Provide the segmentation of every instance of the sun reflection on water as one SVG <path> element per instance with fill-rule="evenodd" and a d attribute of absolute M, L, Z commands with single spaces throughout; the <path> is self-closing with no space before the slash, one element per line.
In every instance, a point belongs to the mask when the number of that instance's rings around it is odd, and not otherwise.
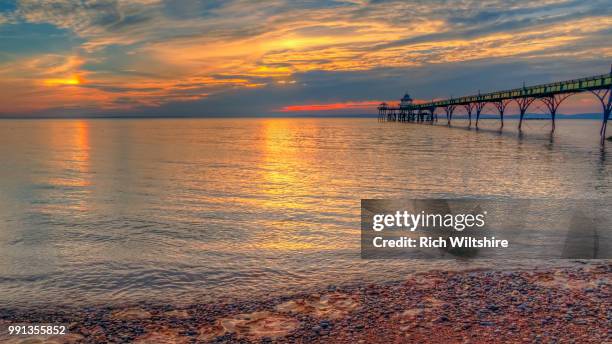
<path fill-rule="evenodd" d="M 61 121 L 51 121 L 48 128 L 50 133 L 49 142 L 51 156 L 48 160 L 48 169 L 53 172 L 48 174 L 39 183 L 48 186 L 42 189 L 52 193 L 57 202 L 47 202 L 46 207 L 59 207 L 64 211 L 84 211 L 88 210 L 87 196 L 91 194 L 90 187 L 92 183 L 91 177 L 90 154 L 90 139 L 89 124 L 87 120 L 77 120 L 67 126 Z"/>

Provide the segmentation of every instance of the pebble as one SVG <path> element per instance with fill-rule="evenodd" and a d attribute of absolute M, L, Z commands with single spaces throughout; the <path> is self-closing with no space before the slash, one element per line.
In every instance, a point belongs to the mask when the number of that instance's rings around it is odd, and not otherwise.
<path fill-rule="evenodd" d="M 443 315 L 441 316 L 436 320 L 439 322 L 448 322 L 450 320 L 447 316 Z"/>
<path fill-rule="evenodd" d="M 486 307 L 490 310 L 494 312 L 495 312 L 499 310 L 499 306 L 498 306 L 495 304 L 490 304 Z"/>

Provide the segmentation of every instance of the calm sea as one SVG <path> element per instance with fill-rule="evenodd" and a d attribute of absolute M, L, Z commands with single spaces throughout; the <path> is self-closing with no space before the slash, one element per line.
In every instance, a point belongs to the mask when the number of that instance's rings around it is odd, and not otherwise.
<path fill-rule="evenodd" d="M 463 129 L 465 122 L 457 121 L 456 127 L 380 122 L 373 119 L 94 119 L 90 120 L 1 120 L 0 128 L 0 303 L 9 307 L 64 304 L 77 305 L 146 301 L 178 303 L 293 292 L 334 284 L 397 279 L 412 271 L 474 267 L 475 263 L 444 261 L 368 261 L 359 259 L 360 198 L 422 198 L 439 197 L 608 198 L 612 190 L 612 153 L 599 150 L 599 121 L 560 120 L 553 138 L 547 133 L 551 126 L 545 121 L 527 121 L 523 137 L 516 134 L 516 122 L 508 121 L 502 134 L 496 131 L 497 121 L 484 121 L 480 131 Z"/>

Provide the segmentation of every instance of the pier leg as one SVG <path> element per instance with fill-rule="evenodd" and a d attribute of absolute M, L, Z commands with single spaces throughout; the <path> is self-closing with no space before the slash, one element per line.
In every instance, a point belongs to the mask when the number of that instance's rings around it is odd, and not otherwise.
<path fill-rule="evenodd" d="M 607 91 L 608 99 L 607 104 L 602 102 L 602 105 L 604 105 L 604 109 L 602 121 L 602 125 L 600 130 L 600 134 L 601 140 L 600 142 L 602 146 L 605 144 L 606 136 L 607 123 L 612 112 L 612 88 Z"/>
<path fill-rule="evenodd" d="M 551 118 L 552 124 L 551 133 L 553 133 L 555 132 L 556 124 L 556 111 L 551 111 Z"/>
<path fill-rule="evenodd" d="M 563 101 L 574 93 L 567 93 L 565 94 L 557 94 L 541 98 L 541 101 L 545 104 L 549 111 L 551 115 L 552 125 L 551 133 L 555 133 L 556 121 L 556 113 L 558 108 Z"/>
<path fill-rule="evenodd" d="M 590 91 L 597 97 L 600 102 L 603 110 L 602 123 L 600 131 L 600 142 L 602 146 L 605 144 L 606 136 L 607 123 L 612 112 L 612 88 L 607 89 L 595 90 Z M 612 70 L 610 74 L 612 77 Z"/>
<path fill-rule="evenodd" d="M 501 100 L 499 101 L 493 102 L 493 103 L 498 110 L 500 117 L 501 123 L 500 130 L 502 130 L 504 126 L 504 113 L 506 108 L 510 101 L 511 100 Z"/>
<path fill-rule="evenodd" d="M 601 102 L 604 112 L 603 110 L 602 126 L 600 130 L 601 144 L 603 148 L 606 138 L 607 123 L 612 112 L 612 86 L 605 91 L 593 92 Z M 612 64 L 611 66 L 610 73 L 610 77 L 612 77 Z M 606 95 L 608 99 L 606 104 L 605 100 Z"/>
<path fill-rule="evenodd" d="M 479 102 L 475 104 L 476 114 L 476 122 L 475 127 L 478 129 L 480 115 L 486 104 L 487 103 L 481 102 Z"/>
<path fill-rule="evenodd" d="M 472 112 L 474 108 L 474 104 L 472 103 L 467 103 L 469 104 L 464 104 L 463 106 L 465 109 L 468 116 L 469 123 L 468 124 L 468 128 L 471 128 L 472 122 Z"/>
<path fill-rule="evenodd" d="M 447 122 L 448 126 L 451 126 L 452 117 L 455 109 L 455 105 L 450 105 L 446 107 L 445 110 L 447 118 Z"/>
<path fill-rule="evenodd" d="M 515 99 L 516 102 L 519 108 L 520 114 L 520 118 L 518 127 L 519 133 L 522 129 L 522 126 L 523 120 L 527 110 L 536 98 L 530 97 L 525 97 L 523 98 L 519 98 Z"/>
<path fill-rule="evenodd" d="M 600 138 L 601 136 L 600 144 L 603 145 L 605 144 L 606 136 L 607 123 L 609 119 L 610 115 L 610 111 L 606 111 L 608 112 L 604 113 L 602 121 L 602 126 L 600 132 Z"/>

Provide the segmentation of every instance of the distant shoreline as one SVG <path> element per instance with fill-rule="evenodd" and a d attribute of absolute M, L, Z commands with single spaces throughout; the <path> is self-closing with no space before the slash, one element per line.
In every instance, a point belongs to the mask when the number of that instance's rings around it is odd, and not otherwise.
<path fill-rule="evenodd" d="M 353 115 L 285 115 L 237 116 L 229 115 L 225 116 L 221 115 L 217 116 L 184 116 L 178 115 L 174 116 L 168 115 L 162 115 L 158 116 L 146 115 L 141 116 L 135 115 L 103 115 L 81 116 L 4 116 L 0 115 L 0 120 L 36 120 L 40 119 L 44 120 L 63 119 L 164 119 L 290 119 L 294 118 L 301 119 L 375 119 L 379 116 L 375 114 Z M 583 114 L 561 115 L 557 114 L 556 120 L 602 120 L 602 114 Z M 550 118 L 542 114 L 525 115 L 524 120 L 550 120 Z M 480 120 L 495 119 L 499 119 L 499 115 L 486 114 L 480 115 Z M 508 120 L 519 119 L 519 115 L 506 115 L 503 119 Z M 467 116 L 459 115 L 454 115 L 453 120 L 461 119 L 468 120 Z M 447 119 L 443 116 L 439 116 L 437 121 L 444 121 Z M 534 118 L 530 118 L 530 116 L 538 116 Z M 472 120 L 476 120 L 473 116 Z"/>

